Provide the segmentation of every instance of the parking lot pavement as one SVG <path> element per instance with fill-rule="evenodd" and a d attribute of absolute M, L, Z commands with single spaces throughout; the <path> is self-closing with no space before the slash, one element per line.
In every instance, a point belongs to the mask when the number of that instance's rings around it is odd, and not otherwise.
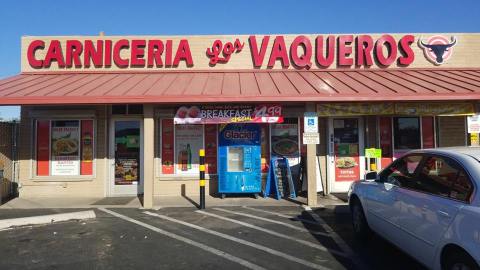
<path fill-rule="evenodd" d="M 21 228 L 0 232 L 0 253 L 3 258 L 0 262 L 0 269 L 182 269 L 384 269 L 423 269 L 417 263 L 377 236 L 368 243 L 358 243 L 353 238 L 348 217 L 348 209 L 337 206 L 314 210 L 310 212 L 296 206 L 261 207 L 257 206 L 245 207 L 214 207 L 201 211 L 191 208 L 163 208 L 156 211 L 136 209 L 96 209 L 97 219 Z"/>

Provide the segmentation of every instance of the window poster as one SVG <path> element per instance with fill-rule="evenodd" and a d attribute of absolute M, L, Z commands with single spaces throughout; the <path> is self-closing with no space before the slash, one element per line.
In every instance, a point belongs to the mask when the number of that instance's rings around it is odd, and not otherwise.
<path fill-rule="evenodd" d="M 205 156 L 206 172 L 209 174 L 216 174 L 217 172 L 217 125 L 215 124 L 208 124 L 204 126 L 205 128 Z"/>
<path fill-rule="evenodd" d="M 80 167 L 81 175 L 93 175 L 93 158 L 94 154 L 93 137 L 93 120 L 81 120 L 81 143 L 82 141 L 81 150 L 81 162 Z"/>
<path fill-rule="evenodd" d="M 79 141 L 80 135 L 79 120 L 68 120 L 66 121 L 51 121 L 51 175 L 68 176 L 79 175 L 80 165 L 80 150 L 79 152 L 80 145 Z"/>
<path fill-rule="evenodd" d="M 174 174 L 175 170 L 174 163 L 174 130 L 173 119 L 161 119 L 161 128 L 162 132 L 161 139 L 161 147 L 162 169 L 162 174 Z"/>
<path fill-rule="evenodd" d="M 176 170 L 177 174 L 182 175 L 182 174 L 187 175 L 198 174 L 199 170 L 199 151 L 203 146 L 203 133 L 204 125 L 198 125 L 184 124 L 182 125 L 175 125 L 175 150 Z"/>
<path fill-rule="evenodd" d="M 288 158 L 289 164 L 292 167 L 298 165 L 300 161 L 299 155 L 300 156 L 298 140 L 299 140 L 298 133 L 298 123 L 291 123 L 289 124 L 273 124 L 271 128 L 271 143 L 272 155 L 283 156 Z"/>

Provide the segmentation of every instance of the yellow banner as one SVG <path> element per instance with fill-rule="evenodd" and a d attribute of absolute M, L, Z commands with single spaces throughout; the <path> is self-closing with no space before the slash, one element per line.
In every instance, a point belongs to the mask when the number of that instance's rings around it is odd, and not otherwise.
<path fill-rule="evenodd" d="M 463 115 L 471 115 L 475 114 L 474 107 L 472 103 L 396 103 L 395 106 L 395 114 L 400 115 L 433 115 L 440 116 Z"/>
<path fill-rule="evenodd" d="M 394 103 L 335 103 L 333 104 L 318 104 L 317 107 L 318 116 L 345 116 L 368 115 L 389 115 L 394 114 Z"/>

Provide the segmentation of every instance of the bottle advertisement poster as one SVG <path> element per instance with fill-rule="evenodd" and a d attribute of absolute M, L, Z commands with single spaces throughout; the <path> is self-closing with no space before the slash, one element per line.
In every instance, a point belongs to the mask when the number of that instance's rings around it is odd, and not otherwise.
<path fill-rule="evenodd" d="M 199 172 L 199 151 L 203 146 L 203 125 L 190 125 L 175 125 L 175 142 L 176 164 L 176 169 L 177 174 L 182 175 L 197 175 Z"/>
<path fill-rule="evenodd" d="M 174 127 L 172 119 L 162 119 L 161 124 L 162 134 L 161 139 L 162 151 L 161 149 L 162 165 L 162 174 L 174 174 Z"/>
<path fill-rule="evenodd" d="M 51 143 L 52 147 L 51 158 L 51 167 L 52 171 L 51 175 L 66 176 L 79 175 L 80 164 L 79 149 L 80 148 L 79 141 L 79 131 L 78 120 L 77 122 L 77 126 L 62 126 L 58 127 L 54 124 L 51 129 Z"/>

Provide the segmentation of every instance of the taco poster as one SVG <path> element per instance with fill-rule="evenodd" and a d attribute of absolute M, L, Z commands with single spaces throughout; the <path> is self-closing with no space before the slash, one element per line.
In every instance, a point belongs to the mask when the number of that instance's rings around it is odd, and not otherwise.
<path fill-rule="evenodd" d="M 335 144 L 335 181 L 354 181 L 360 179 L 360 162 L 358 148 L 358 144 Z"/>
<path fill-rule="evenodd" d="M 52 171 L 51 175 L 67 176 L 79 174 L 80 165 L 79 150 L 80 147 L 79 142 L 79 134 L 80 132 L 78 122 L 70 121 L 68 123 L 61 123 L 63 126 L 56 126 L 56 121 L 52 121 L 51 136 L 51 167 Z M 58 121 L 61 122 L 67 122 L 65 121 Z"/>

